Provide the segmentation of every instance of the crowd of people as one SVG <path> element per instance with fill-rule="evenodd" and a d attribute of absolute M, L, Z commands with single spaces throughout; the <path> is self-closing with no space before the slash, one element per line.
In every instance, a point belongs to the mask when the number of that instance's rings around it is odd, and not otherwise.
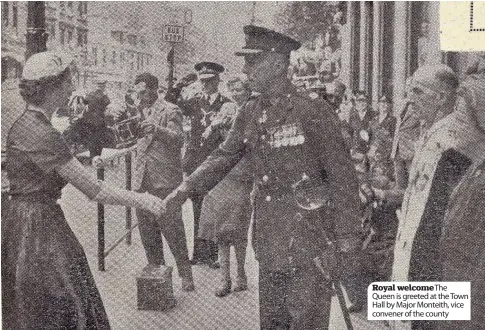
<path fill-rule="evenodd" d="M 72 92 L 73 60 L 51 51 L 33 55 L 25 64 L 20 89 L 28 107 L 11 127 L 7 143 L 7 169 L 11 187 L 7 224 L 2 233 L 2 277 L 4 324 L 8 329 L 65 328 L 109 329 L 109 322 L 82 249 L 56 203 L 65 184 L 70 183 L 93 200 L 101 203 L 136 207 L 142 242 L 148 263 L 143 271 L 150 272 L 165 264 L 162 235 L 174 255 L 183 291 L 196 291 L 191 267 L 199 265 L 219 269 L 220 283 L 213 293 L 220 297 L 248 289 L 245 261 L 249 227 L 252 223 L 252 243 L 259 266 L 260 329 L 328 329 L 333 286 L 343 283 L 350 301 L 349 312 L 359 312 L 366 306 L 367 286 L 373 281 L 472 281 L 472 318 L 468 323 L 429 321 L 397 322 L 391 326 L 418 329 L 470 329 L 483 324 L 485 268 L 483 264 L 485 249 L 475 243 L 484 241 L 485 93 L 485 66 L 483 56 L 463 81 L 446 65 L 421 66 L 408 81 L 406 98 L 393 103 L 390 95 L 380 95 L 377 110 L 372 109 L 367 92 L 345 93 L 345 85 L 336 82 L 314 100 L 297 90 L 289 78 L 290 54 L 301 46 L 297 40 L 263 27 L 245 26 L 246 44 L 236 55 L 244 57 L 243 77 L 234 77 L 227 81 L 228 97 L 218 91 L 224 66 L 207 60 L 194 65 L 195 72 L 164 93 L 160 93 L 159 79 L 150 73 L 139 74 L 122 107 L 112 109 L 113 124 L 137 116 L 136 139 L 137 149 L 132 192 L 99 181 L 74 158 L 65 142 L 49 121 L 56 109 L 66 107 Z M 106 126 L 105 115 L 109 102 L 99 81 L 97 90 L 86 98 L 87 109 L 81 132 L 91 137 L 93 156 L 101 154 L 99 128 Z M 192 258 L 189 258 L 181 207 L 188 198 L 192 201 L 194 217 L 194 245 Z M 233 286 L 230 270 L 230 247 L 234 246 L 237 275 Z M 202 90 L 187 98 L 182 91 L 198 80 Z M 184 117 L 190 122 L 190 132 L 186 137 L 183 126 Z"/>
<path fill-rule="evenodd" d="M 483 219 L 484 209 L 483 203 L 479 205 L 477 198 L 483 198 L 483 174 L 480 169 L 485 163 L 484 106 L 484 76 L 485 62 L 482 55 L 477 58 L 473 66 L 461 81 L 456 73 L 447 65 L 423 65 L 407 80 L 405 97 L 394 104 L 398 108 L 392 111 L 393 101 L 385 94 L 379 98 L 376 112 L 371 107 L 365 91 L 344 95 L 337 111 L 341 124 L 341 129 L 359 177 L 361 203 L 361 216 L 364 232 L 360 264 L 354 273 L 349 273 L 342 278 L 351 304 L 349 312 L 361 311 L 366 306 L 367 286 L 374 281 L 472 281 L 472 294 L 479 296 L 472 304 L 471 322 L 413 321 L 407 325 L 396 321 L 395 328 L 430 329 L 458 328 L 463 329 L 478 329 L 483 321 L 483 299 L 479 299 L 483 289 L 483 277 L 485 270 L 481 261 L 476 261 L 484 256 L 484 248 L 469 248 L 482 242 L 483 220 L 469 228 L 464 225 L 464 217 L 471 219 Z M 476 175 L 476 181 L 472 185 L 469 175 Z M 468 196 L 458 196 L 466 189 Z"/>

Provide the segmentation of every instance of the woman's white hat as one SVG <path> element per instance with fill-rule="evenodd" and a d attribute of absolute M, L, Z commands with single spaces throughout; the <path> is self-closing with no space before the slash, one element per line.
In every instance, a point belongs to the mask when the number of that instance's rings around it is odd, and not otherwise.
<path fill-rule="evenodd" d="M 54 77 L 60 74 L 74 62 L 74 58 L 66 53 L 45 51 L 45 52 L 37 53 L 28 58 L 25 64 L 22 75 L 22 79 L 29 80 L 38 80 L 42 78 L 50 77 Z"/>

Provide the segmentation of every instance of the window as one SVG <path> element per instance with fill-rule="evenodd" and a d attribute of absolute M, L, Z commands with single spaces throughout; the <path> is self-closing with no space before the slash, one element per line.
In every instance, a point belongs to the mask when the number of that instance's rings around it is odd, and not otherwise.
<path fill-rule="evenodd" d="M 71 45 L 73 37 L 73 32 L 72 30 L 68 30 L 68 36 L 67 40 L 68 38 L 67 43 L 69 45 Z"/>
<path fill-rule="evenodd" d="M 103 49 L 102 54 L 103 67 L 104 65 L 105 67 L 107 60 L 107 54 L 106 49 Z"/>
<path fill-rule="evenodd" d="M 92 54 L 94 62 L 94 64 L 96 67 L 98 63 L 97 60 L 97 49 L 98 48 L 94 47 L 92 49 Z"/>
<path fill-rule="evenodd" d="M 9 24 L 9 2 L 2 2 L 2 21 L 3 25 L 8 26 Z"/>
<path fill-rule="evenodd" d="M 65 43 L 65 27 L 61 24 L 59 24 L 60 38 L 60 42 L 63 46 Z"/>
<path fill-rule="evenodd" d="M 83 46 L 83 31 L 81 29 L 77 29 L 77 46 Z"/>
<path fill-rule="evenodd" d="M 1 81 L 2 83 L 6 80 L 7 76 L 7 59 L 3 57 L 1 59 Z M 2 4 L 4 4 L 3 2 Z"/>
<path fill-rule="evenodd" d="M 18 6 L 17 2 L 13 2 L 12 11 L 12 26 L 16 28 L 18 27 Z"/>
<path fill-rule="evenodd" d="M 87 2 L 81 1 L 80 2 L 79 0 L 77 9 L 79 17 L 85 16 L 87 13 Z"/>
<path fill-rule="evenodd" d="M 128 35 L 127 38 L 129 44 L 133 46 L 136 46 L 137 42 L 137 36 L 135 35 Z"/>

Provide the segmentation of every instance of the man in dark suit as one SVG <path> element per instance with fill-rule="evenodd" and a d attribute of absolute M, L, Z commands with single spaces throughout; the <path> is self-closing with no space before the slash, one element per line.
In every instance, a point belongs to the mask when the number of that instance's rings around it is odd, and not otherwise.
<path fill-rule="evenodd" d="M 110 100 L 105 93 L 106 87 L 106 81 L 102 80 L 96 81 L 97 89 L 86 96 L 86 101 L 88 105 L 87 111 L 83 114 L 83 123 L 85 128 L 84 132 L 87 145 L 90 152 L 90 157 L 100 156 L 103 148 L 107 142 L 106 139 L 107 128 L 105 118 L 106 107 L 110 104 Z"/>
<path fill-rule="evenodd" d="M 189 117 L 191 122 L 190 136 L 185 153 L 183 161 L 183 166 L 184 172 L 190 175 L 223 140 L 222 136 L 216 132 L 211 132 L 211 123 L 216 113 L 219 112 L 223 104 L 232 101 L 219 93 L 218 88 L 220 82 L 220 78 L 219 74 L 223 72 L 225 68 L 221 65 L 213 62 L 200 62 L 194 67 L 198 74 L 198 78 L 202 86 L 202 91 L 196 94 L 194 97 L 187 100 L 180 100 L 177 102 L 184 115 Z M 194 248 L 192 262 L 193 264 L 202 263 L 208 264 L 211 268 L 218 268 L 217 260 L 218 256 L 217 252 L 218 250 L 217 246 L 213 241 L 203 240 L 198 238 L 198 232 L 200 215 L 203 199 L 205 194 L 195 194 L 190 197 L 193 203 L 194 221 Z"/>

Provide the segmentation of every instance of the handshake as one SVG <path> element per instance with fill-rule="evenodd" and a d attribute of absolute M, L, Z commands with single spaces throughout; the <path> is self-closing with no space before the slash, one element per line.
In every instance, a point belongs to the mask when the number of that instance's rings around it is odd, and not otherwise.
<path fill-rule="evenodd" d="M 167 214 L 171 214 L 176 212 L 186 200 L 188 197 L 188 193 L 185 184 L 182 183 L 180 186 L 173 191 L 163 200 L 155 196 L 148 193 L 143 193 L 142 197 L 145 208 L 158 217 Z"/>

